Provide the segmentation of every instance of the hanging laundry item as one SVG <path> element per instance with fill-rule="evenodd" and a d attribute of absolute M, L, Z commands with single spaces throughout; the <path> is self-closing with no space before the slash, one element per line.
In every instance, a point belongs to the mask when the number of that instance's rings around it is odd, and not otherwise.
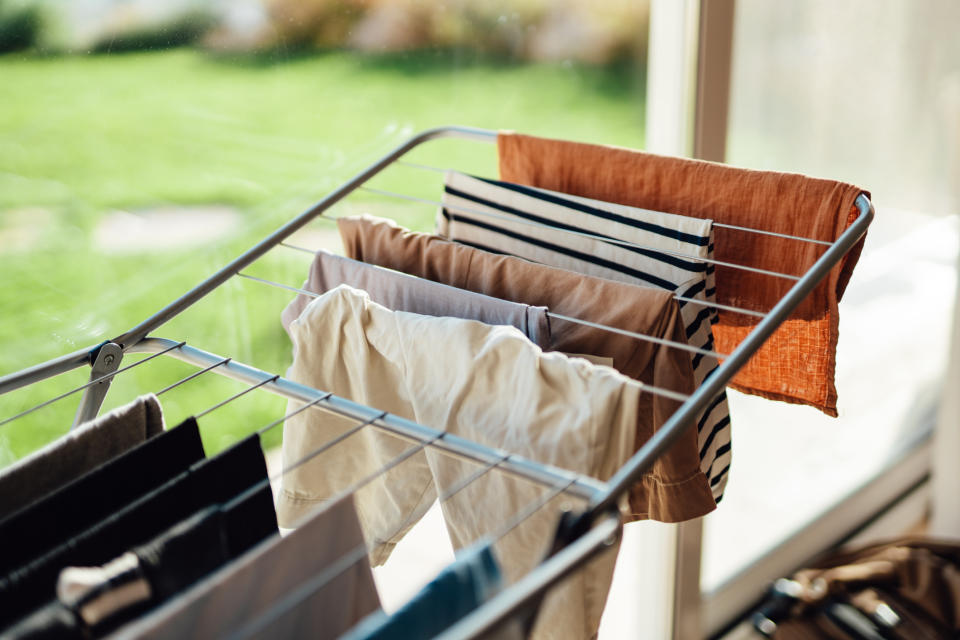
<path fill-rule="evenodd" d="M 557 353 L 544 353 L 515 328 L 446 317 L 439 318 L 389 310 L 371 301 L 366 293 L 341 285 L 311 302 L 289 329 L 295 347 L 288 378 L 483 444 L 600 479 L 607 479 L 630 458 L 642 386 L 611 369 Z M 396 543 L 393 533 L 423 512 L 440 495 L 478 470 L 475 464 L 453 459 L 429 447 L 425 452 L 433 479 L 410 486 L 401 463 L 354 494 L 359 518 L 370 545 Z M 322 455 L 285 474 L 278 501 L 295 509 L 324 501 L 363 476 L 368 459 L 377 470 L 416 445 L 400 440 L 385 444 L 376 429 L 369 426 Z M 549 490 L 503 473 L 487 472 L 440 503 L 454 548 L 464 548 L 480 538 L 492 534 Z M 615 552 L 599 557 L 581 573 L 567 580 L 545 610 L 537 638 L 589 638 L 596 632 L 612 576 Z M 539 509 L 494 545 L 509 582 L 517 579 L 535 566 L 545 554 L 555 525 L 553 509 Z M 356 424 L 316 411 L 304 411 L 287 421 L 284 428 L 284 463 L 287 467 Z M 303 404 L 291 403 L 288 413 Z"/>
<path fill-rule="evenodd" d="M 686 344 L 686 338 L 678 307 L 669 292 L 592 277 L 534 263 L 516 257 L 496 255 L 426 234 L 407 232 L 390 221 L 368 216 L 337 219 L 346 252 L 353 258 L 496 297 L 547 307 L 551 313 L 551 349 L 567 353 L 586 354 L 612 359 L 612 367 L 641 383 L 689 394 L 695 385 L 688 352 L 595 327 L 556 318 L 558 314 Z M 674 523 L 706 514 L 716 506 L 700 461 L 697 433 L 689 428 L 630 491 L 628 520 L 648 518 Z M 633 450 L 639 449 L 681 404 L 678 400 L 650 393 L 641 395 Z"/>
<path fill-rule="evenodd" d="M 276 519 L 272 509 L 272 497 L 267 480 L 266 466 L 257 436 L 251 436 L 214 457 L 201 461 L 155 490 L 144 495 L 56 547 L 35 558 L 22 558 L 23 564 L 15 570 L 0 576 L 0 629 L 54 599 L 58 573 L 67 566 L 76 565 L 89 566 L 107 562 L 134 546 L 144 542 L 207 506 L 226 503 L 255 486 L 264 486 L 250 498 L 269 507 L 269 518 L 245 518 L 241 515 L 250 512 L 245 504 L 239 505 L 238 518 L 229 520 L 234 527 L 228 540 L 232 554 L 242 553 L 252 540 L 259 540 L 277 531 Z"/>
<path fill-rule="evenodd" d="M 67 567 L 60 572 L 56 590 L 57 598 L 8 630 L 5 635 L 15 638 L 58 637 L 78 639 L 100 637 L 120 623 L 144 612 L 226 563 L 231 558 L 226 542 L 226 528 L 220 507 L 208 507 L 178 524 L 149 542 L 123 554 L 103 566 L 91 567 Z"/>
<path fill-rule="evenodd" d="M 115 638 L 141 638 L 177 640 L 188 637 L 208 638 L 228 636 L 255 620 L 310 581 L 318 578 L 364 542 L 351 497 L 347 496 L 312 514 L 291 533 L 282 538 L 271 538 L 216 573 L 211 575 L 155 611 L 117 631 Z M 338 637 L 366 616 L 379 609 L 380 603 L 367 557 L 363 556 L 342 571 L 332 570 L 329 580 L 284 611 L 252 637 L 279 638 L 309 637 L 324 640 Z"/>
<path fill-rule="evenodd" d="M 546 308 L 517 303 L 476 293 L 335 255 L 321 250 L 314 257 L 304 289 L 316 293 L 323 293 L 342 284 L 367 291 L 373 301 L 392 310 L 435 316 L 444 316 L 475 320 L 493 325 L 511 325 L 519 329 L 533 342 L 545 350 L 550 348 L 550 327 Z M 286 329 L 314 297 L 300 294 L 284 310 L 280 319 Z"/>
<path fill-rule="evenodd" d="M 0 576 L 68 541 L 125 506 L 165 484 L 204 458 L 204 450 L 196 421 L 190 421 L 144 442 L 0 522 L 0 548 L 16 549 L 17 553 L 0 553 Z"/>
<path fill-rule="evenodd" d="M 63 436 L 0 471 L 0 519 L 5 517 L 76 479 L 164 430 L 163 414 L 158 399 L 152 394 L 147 394 L 96 419 L 80 425 Z"/>
<path fill-rule="evenodd" d="M 443 204 L 437 218 L 437 235 L 483 250 L 512 255 L 583 274 L 674 291 L 684 299 L 678 301 L 689 344 L 705 350 L 716 350 L 711 326 L 717 319 L 716 308 L 695 302 L 715 303 L 714 265 L 696 259 L 713 259 L 712 221 L 642 210 L 498 181 L 480 179 L 454 172 L 446 173 Z M 719 392 L 696 418 L 701 465 L 710 482 L 715 500 L 720 501 L 728 476 L 731 459 L 731 430 L 726 391 Z M 694 378 L 699 387 L 720 364 L 713 355 L 691 353 Z"/>
<path fill-rule="evenodd" d="M 501 590 L 503 582 L 501 573 L 489 543 L 484 542 L 459 552 L 455 560 L 397 611 L 389 616 L 381 610 L 369 616 L 344 636 L 344 640 L 416 640 L 435 637 L 483 604 Z"/>
<path fill-rule="evenodd" d="M 708 162 L 659 156 L 627 149 L 539 138 L 502 131 L 498 136 L 499 171 L 502 180 L 598 200 L 705 219 L 724 224 L 832 242 L 857 218 L 854 201 L 863 190 L 856 186 L 794 174 L 746 170 Z M 834 380 L 838 325 L 838 305 L 862 249 L 862 239 L 809 295 L 738 373 L 731 386 L 739 390 L 771 399 L 811 405 L 832 416 L 837 416 L 837 393 Z M 719 227 L 715 227 L 715 256 L 718 260 L 797 276 L 805 273 L 825 250 L 824 245 Z M 768 313 L 795 281 L 719 265 L 716 272 L 717 296 L 719 303 Z M 730 354 L 755 326 L 759 319 L 720 309 L 718 323 L 713 329 L 718 351 Z"/>
<path fill-rule="evenodd" d="M 426 315 L 454 317 L 476 320 L 487 324 L 515 326 L 542 348 L 550 348 L 550 329 L 546 308 L 526 305 L 484 295 L 320 251 L 315 256 L 304 289 L 321 294 L 342 284 L 366 291 L 373 301 L 390 309 Z M 420 477 L 420 483 L 430 483 L 431 476 L 424 452 L 419 452 L 403 463 L 404 478 Z M 300 294 L 282 311 L 282 324 L 286 330 L 314 297 Z M 282 521 L 291 521 L 299 518 L 300 512 L 289 514 L 284 502 L 279 507 Z M 404 530 L 397 533 L 398 540 L 416 523 L 411 522 Z"/>

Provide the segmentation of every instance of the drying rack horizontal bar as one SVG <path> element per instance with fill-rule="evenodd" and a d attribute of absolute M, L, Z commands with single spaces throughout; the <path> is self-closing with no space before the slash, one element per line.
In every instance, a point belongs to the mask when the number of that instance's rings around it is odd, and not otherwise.
<path fill-rule="evenodd" d="M 421 443 L 443 434 L 442 438 L 431 445 L 457 457 L 486 464 L 500 461 L 498 468 L 522 478 L 548 486 L 571 482 L 568 492 L 588 501 L 607 490 L 606 484 L 593 479 L 490 447 L 401 418 L 334 395 L 330 395 L 322 401 L 325 408 L 358 421 L 370 421 L 371 425 L 407 441 Z M 147 337 L 129 349 L 127 353 L 156 353 L 168 350 L 166 355 L 200 367 L 220 364 L 212 370 L 220 375 L 253 385 L 260 385 L 263 389 L 287 398 L 308 403 L 324 397 L 329 393 L 272 374 L 232 359 L 228 361 L 221 356 L 165 338 Z"/>
<path fill-rule="evenodd" d="M 0 377 L 0 395 L 47 379 L 51 377 L 92 363 L 97 350 L 105 343 L 99 343 L 65 355 L 4 376 Z"/>
<path fill-rule="evenodd" d="M 148 361 L 161 355 L 166 352 L 186 343 L 180 343 L 174 343 L 164 351 L 155 353 L 141 360 L 128 365 L 115 371 L 97 377 L 84 384 L 46 400 L 23 411 L 7 418 L 0 420 L 0 427 L 19 419 L 36 411 L 76 393 L 87 389 L 95 385 L 106 382 L 109 383 L 117 375 L 141 365 Z"/>

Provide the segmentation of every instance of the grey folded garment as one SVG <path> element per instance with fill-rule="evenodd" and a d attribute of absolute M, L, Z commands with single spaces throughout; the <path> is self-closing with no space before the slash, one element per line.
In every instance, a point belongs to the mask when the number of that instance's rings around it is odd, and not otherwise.
<path fill-rule="evenodd" d="M 320 640 L 337 638 L 366 616 L 381 606 L 365 551 L 365 545 L 352 496 L 346 496 L 313 513 L 293 532 L 282 538 L 272 537 L 181 593 L 145 616 L 117 630 L 111 638 L 166 639 L 227 637 L 251 624 L 263 623 L 258 630 L 247 627 L 253 638 L 313 638 Z"/>
<path fill-rule="evenodd" d="M 94 420 L 82 424 L 67 434 L 0 471 L 0 518 L 4 518 L 34 501 L 62 487 L 84 474 L 165 430 L 161 406 L 155 395 L 147 394 Z"/>
<path fill-rule="evenodd" d="M 23 639 L 60 638 L 87 638 L 100 637 L 113 621 L 144 611 L 148 606 L 173 595 L 177 587 L 185 588 L 205 574 L 224 564 L 229 558 L 221 529 L 222 524 L 218 507 L 211 506 L 186 519 L 149 542 L 123 554 L 102 566 L 86 567 L 66 567 L 60 573 L 56 590 L 57 597 L 2 632 L 0 637 Z"/>
<path fill-rule="evenodd" d="M 493 297 L 332 254 L 321 250 L 317 252 L 303 289 L 322 294 L 342 284 L 367 291 L 373 301 L 392 310 L 432 316 L 444 316 L 475 320 L 493 325 L 506 325 L 518 328 L 533 342 L 545 350 L 551 348 L 550 327 L 547 307 L 530 305 Z M 295 321 L 313 298 L 300 293 L 284 310 L 281 317 L 282 325 L 289 331 L 290 324 Z"/>
<path fill-rule="evenodd" d="M 179 593 L 268 537 L 278 537 L 271 491 L 267 483 L 258 488 L 253 487 L 228 502 L 203 508 L 154 537 L 102 565 L 78 567 L 70 566 L 60 571 L 56 587 L 56 597 L 0 633 L 0 638 L 10 638 L 38 640 L 42 638 L 79 639 L 87 640 L 104 636 L 121 624 L 134 619 Z"/>

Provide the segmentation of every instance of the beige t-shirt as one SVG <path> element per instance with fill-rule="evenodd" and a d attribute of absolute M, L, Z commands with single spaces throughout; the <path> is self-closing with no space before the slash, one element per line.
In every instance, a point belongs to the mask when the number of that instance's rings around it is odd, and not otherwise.
<path fill-rule="evenodd" d="M 391 311 L 369 300 L 367 293 L 342 285 L 313 300 L 288 328 L 294 343 L 294 362 L 287 374 L 290 379 L 507 452 L 605 480 L 625 463 L 632 450 L 641 385 L 607 367 L 596 367 L 585 360 L 542 351 L 514 327 L 486 325 L 475 321 Z M 476 464 L 454 459 L 433 448 L 417 453 L 385 473 L 379 474 L 354 495 L 358 515 L 376 564 L 385 560 L 390 548 L 436 499 L 483 468 Z M 277 506 L 281 525 L 288 526 L 307 509 L 381 469 L 417 445 L 391 436 L 368 425 L 328 450 L 285 475 Z M 498 471 L 489 471 L 466 485 L 441 504 L 454 548 L 463 548 L 483 536 L 492 535 L 549 489 Z M 546 603 L 536 638 L 591 637 L 597 629 L 612 575 L 614 556 L 611 552 L 565 583 Z M 509 581 L 515 580 L 540 563 L 553 537 L 558 504 L 576 502 L 563 496 L 526 519 L 493 547 Z M 319 410 L 307 410 L 286 421 L 284 433 L 284 464 L 287 468 L 357 424 Z M 291 411 L 303 403 L 291 402 Z"/>

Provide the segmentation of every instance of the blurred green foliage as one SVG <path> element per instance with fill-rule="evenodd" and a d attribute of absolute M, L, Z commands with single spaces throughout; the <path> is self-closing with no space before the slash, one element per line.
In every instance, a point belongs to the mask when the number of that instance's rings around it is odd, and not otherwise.
<path fill-rule="evenodd" d="M 516 61 L 570 60 L 595 64 L 607 64 L 625 60 L 643 60 L 646 50 L 649 9 L 648 0 L 494 0 L 479 2 L 475 0 L 266 0 L 270 24 L 261 41 L 264 48 L 346 48 L 364 51 L 406 51 L 420 49 L 459 49 Z"/>
<path fill-rule="evenodd" d="M 643 77 L 630 66 L 599 68 L 590 65 L 512 64 L 423 52 L 360 56 L 345 52 L 292 56 L 222 57 L 187 48 L 170 51 L 88 56 L 0 55 L 0 76 L 11 89 L 0 102 L 0 375 L 115 337 L 180 295 L 415 132 L 443 124 L 461 124 L 633 147 L 643 146 Z M 290 363 L 290 343 L 279 323 L 279 313 L 294 294 L 236 278 L 156 332 L 282 374 Z M 228 205 L 237 212 L 237 225 L 229 234 L 194 248 L 150 248 L 151 239 L 126 235 L 104 223 L 114 211 L 137 217 L 160 206 L 203 205 Z M 209 452 L 216 451 L 283 415 L 285 401 L 258 390 L 202 419 L 201 427 Z M 67 431 L 79 393 L 0 428 L 0 467 Z M 408 156 L 410 161 L 495 176 L 495 147 L 474 142 L 441 140 L 428 143 Z M 106 409 L 176 381 L 196 369 L 162 357 L 119 376 L 107 399 Z M 162 397 L 170 425 L 241 390 L 242 385 L 207 374 Z M 429 231 L 436 208 L 359 192 L 330 211 L 331 216 L 367 212 L 392 217 L 405 226 Z M 442 174 L 396 165 L 370 185 L 436 201 L 442 190 Z M 0 420 L 84 382 L 87 372 L 81 370 L 0 397 Z M 299 287 L 311 259 L 308 255 L 279 247 L 248 269 L 254 275 Z M 297 242 L 313 249 L 337 236 L 329 221 L 317 220 Z M 268 442 L 276 443 L 281 433 L 274 429 Z"/>
<path fill-rule="evenodd" d="M 18 51 L 31 48 L 36 44 L 42 28 L 42 13 L 38 6 L 12 0 L 0 0 L 0 53 Z"/>
<path fill-rule="evenodd" d="M 127 29 L 119 29 L 114 33 L 109 33 L 94 44 L 92 52 L 103 53 L 154 50 L 178 47 L 195 43 L 216 24 L 216 17 L 208 11 L 194 8 L 181 14 L 175 15 L 167 20 L 152 24 L 141 24 L 135 23 Z"/>
<path fill-rule="evenodd" d="M 640 61 L 645 57 L 650 0 L 527 0 L 246 0 L 240 3 L 210 3 L 203 0 L 179 0 L 169 3 L 152 3 L 147 0 L 0 0 L 0 52 L 35 48 L 50 53 L 96 53 L 162 49 L 194 44 L 213 51 L 237 53 L 350 50 L 367 53 L 400 52 L 430 50 L 491 57 L 514 62 L 567 61 L 603 65 L 624 61 Z"/>

